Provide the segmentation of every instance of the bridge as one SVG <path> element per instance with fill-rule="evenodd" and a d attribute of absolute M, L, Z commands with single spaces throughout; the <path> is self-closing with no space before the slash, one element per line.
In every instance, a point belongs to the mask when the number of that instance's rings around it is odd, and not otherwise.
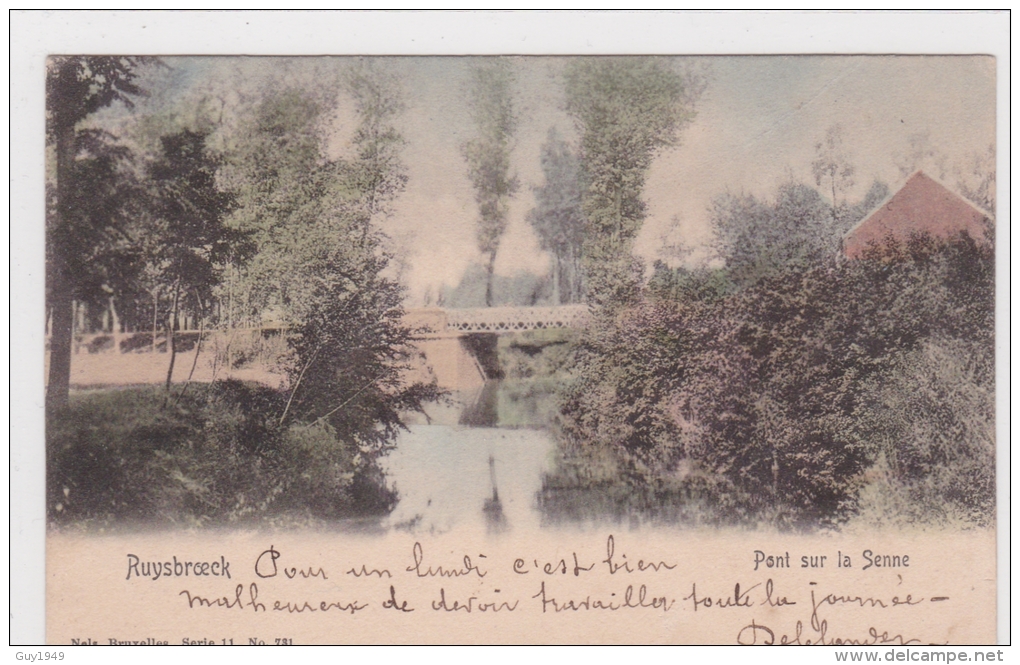
<path fill-rule="evenodd" d="M 573 328 L 582 326 L 588 315 L 588 307 L 584 305 L 563 305 L 548 307 L 498 307 L 462 309 L 427 308 L 411 309 L 406 312 L 404 319 L 416 332 L 415 339 L 432 339 L 460 337 L 470 334 L 501 334 L 550 329 Z"/>
<path fill-rule="evenodd" d="M 434 377 L 442 388 L 458 391 L 479 391 L 487 380 L 501 376 L 498 358 L 498 339 L 500 335 L 533 331 L 583 327 L 588 315 L 588 307 L 584 305 L 565 305 L 550 307 L 499 307 L 468 309 L 425 308 L 407 310 L 404 320 L 414 331 L 415 344 L 424 356 L 424 366 L 417 369 L 417 377 L 428 380 Z"/>
<path fill-rule="evenodd" d="M 584 305 L 566 305 L 552 307 L 501 307 L 466 309 L 423 308 L 407 310 L 403 322 L 414 330 L 413 341 L 424 357 L 422 365 L 411 371 L 415 378 L 425 380 L 437 379 L 441 387 L 453 390 L 479 390 L 488 379 L 498 377 L 501 373 L 498 362 L 498 336 L 533 331 L 583 327 L 589 309 Z M 165 350 L 166 343 L 149 331 L 80 334 L 76 336 L 72 365 L 72 385 L 116 385 L 126 383 L 159 383 L 165 380 L 167 367 L 163 353 L 157 353 L 157 349 Z M 218 376 L 230 376 L 277 385 L 284 379 L 265 363 L 274 348 L 271 343 L 265 360 L 262 352 L 266 339 L 285 330 L 278 324 L 267 324 L 259 327 L 233 329 L 227 333 L 220 330 L 178 330 L 176 334 L 181 342 L 190 341 L 175 367 L 174 382 L 185 381 L 191 374 L 192 363 L 184 359 L 200 336 L 205 340 L 202 362 L 197 364 L 192 378 L 197 381 L 209 381 Z M 258 360 L 249 368 L 233 369 L 230 362 L 217 362 L 217 354 L 232 344 L 246 343 L 258 351 Z M 150 348 L 153 353 L 136 353 Z"/>

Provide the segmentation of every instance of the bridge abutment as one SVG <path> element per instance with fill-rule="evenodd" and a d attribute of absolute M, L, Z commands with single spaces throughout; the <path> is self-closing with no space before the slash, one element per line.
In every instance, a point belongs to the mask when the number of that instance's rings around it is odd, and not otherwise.
<path fill-rule="evenodd" d="M 588 310 L 583 304 L 551 307 L 499 307 L 472 309 L 451 309 L 433 308 L 409 310 L 405 316 L 406 323 L 416 332 L 416 345 L 422 352 L 440 387 L 453 391 L 469 391 L 483 388 L 487 380 L 497 380 L 503 377 L 498 351 L 499 335 L 532 331 L 578 327 L 584 325 Z"/>

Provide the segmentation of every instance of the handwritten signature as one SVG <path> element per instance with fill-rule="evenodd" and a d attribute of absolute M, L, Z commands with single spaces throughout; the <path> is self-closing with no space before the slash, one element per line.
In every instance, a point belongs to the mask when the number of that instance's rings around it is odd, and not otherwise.
<path fill-rule="evenodd" d="M 741 628 L 736 637 L 737 645 L 824 645 L 828 646 L 843 645 L 910 645 L 923 644 L 922 640 L 898 634 L 892 634 L 887 630 L 882 630 L 873 626 L 868 629 L 866 637 L 831 636 L 827 620 L 822 620 L 817 629 L 813 628 L 806 634 L 803 621 L 797 621 L 792 635 L 781 633 L 752 619 L 751 623 Z"/>

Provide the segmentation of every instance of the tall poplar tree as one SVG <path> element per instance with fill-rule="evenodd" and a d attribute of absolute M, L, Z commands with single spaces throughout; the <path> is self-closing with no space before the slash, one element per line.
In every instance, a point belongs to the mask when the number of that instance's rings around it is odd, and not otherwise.
<path fill-rule="evenodd" d="M 585 221 L 582 206 L 579 166 L 577 158 L 570 145 L 560 137 L 556 129 L 551 128 L 541 151 L 541 165 L 545 178 L 545 184 L 534 189 L 536 204 L 527 217 L 539 238 L 542 248 L 553 254 L 553 289 L 555 304 L 580 302 L 582 295 L 581 272 L 580 268 Z"/>
<path fill-rule="evenodd" d="M 640 282 L 640 266 L 631 254 L 632 245 L 646 217 L 646 206 L 641 197 L 648 171 L 655 156 L 662 150 L 676 143 L 680 129 L 694 118 L 693 105 L 701 85 L 686 78 L 665 59 L 651 57 L 618 57 L 614 58 L 579 58 L 568 65 L 565 75 L 566 109 L 575 121 L 580 137 L 580 162 L 584 180 L 583 208 L 587 223 L 583 249 L 587 296 L 598 304 L 625 301 L 633 297 Z"/>
<path fill-rule="evenodd" d="M 462 153 L 468 165 L 468 174 L 474 187 L 479 216 L 476 236 L 479 249 L 487 258 L 486 306 L 492 306 L 493 278 L 495 262 L 501 239 L 507 227 L 510 201 L 519 189 L 519 181 L 511 166 L 513 139 L 519 120 L 514 97 L 514 87 L 516 78 L 509 62 L 500 58 L 483 62 L 474 68 L 471 74 L 470 97 L 469 103 L 476 136 L 462 145 Z"/>

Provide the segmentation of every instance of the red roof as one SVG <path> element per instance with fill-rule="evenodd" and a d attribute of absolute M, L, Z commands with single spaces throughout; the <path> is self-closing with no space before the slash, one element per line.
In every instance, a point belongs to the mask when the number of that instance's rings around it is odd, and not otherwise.
<path fill-rule="evenodd" d="M 889 236 L 904 243 L 914 233 L 927 233 L 938 238 L 948 238 L 964 231 L 977 241 L 983 241 L 985 228 L 983 221 L 991 216 L 933 179 L 918 171 L 908 179 L 904 185 L 845 235 L 843 241 L 843 251 L 849 258 L 859 258 L 872 243 L 883 244 Z"/>

